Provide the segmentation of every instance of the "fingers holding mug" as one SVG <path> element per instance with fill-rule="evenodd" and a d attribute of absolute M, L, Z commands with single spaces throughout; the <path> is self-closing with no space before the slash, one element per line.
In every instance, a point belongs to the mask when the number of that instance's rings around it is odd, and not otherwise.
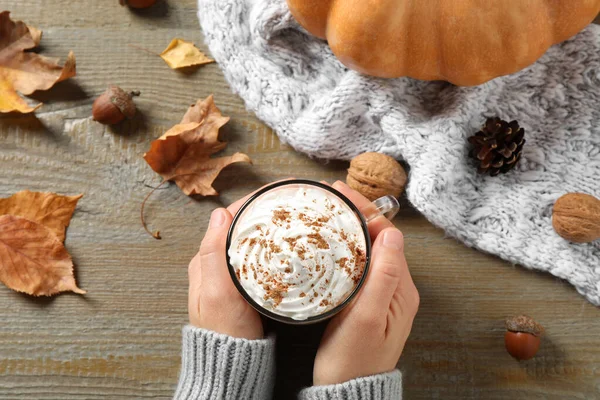
<path fill-rule="evenodd" d="M 373 240 L 386 228 L 394 227 L 393 223 L 377 210 L 377 206 L 361 194 L 351 188 L 343 182 L 338 180 L 333 185 L 333 187 L 353 202 L 360 211 L 369 221 L 368 226 L 370 235 Z M 377 216 L 369 220 L 370 215 L 377 215 Z"/>

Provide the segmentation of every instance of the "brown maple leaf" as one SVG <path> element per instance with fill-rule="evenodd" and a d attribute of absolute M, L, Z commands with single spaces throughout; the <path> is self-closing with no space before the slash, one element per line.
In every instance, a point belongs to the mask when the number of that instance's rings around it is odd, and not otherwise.
<path fill-rule="evenodd" d="M 216 106 L 212 95 L 204 100 L 200 100 L 189 108 L 180 124 L 176 125 L 158 139 L 153 141 L 150 150 L 143 156 L 150 167 L 167 181 L 174 181 L 186 195 L 198 194 L 203 196 L 218 195 L 217 191 L 211 185 L 223 168 L 233 163 L 240 162 L 251 162 L 250 158 L 241 152 L 230 156 L 215 158 L 210 158 L 211 155 L 225 148 L 227 144 L 218 140 L 219 129 L 229 121 L 229 117 L 224 117 Z"/>
<path fill-rule="evenodd" d="M 24 113 L 29 113 L 41 106 L 41 103 L 31 108 L 17 92 L 28 95 L 37 90 L 46 90 L 50 88 L 56 83 L 74 76 L 76 72 L 74 55 L 71 51 L 64 66 L 60 66 L 57 59 L 45 57 L 25 50 L 29 50 L 37 46 L 41 38 L 41 31 L 35 28 L 29 27 L 21 21 L 12 21 L 8 11 L 0 12 L 0 112 L 4 113 L 14 111 Z"/>
<path fill-rule="evenodd" d="M 73 264 L 70 256 L 62 243 L 51 230 L 40 224 L 21 217 L 10 215 L 2 215 L 0 219 L 0 279 L 5 285 L 14 290 L 36 296 L 49 296 L 60 292 L 71 291 L 80 294 L 85 294 L 85 291 L 77 287 L 73 274 Z"/>
<path fill-rule="evenodd" d="M 198 194 L 203 196 L 216 195 L 219 193 L 211 186 L 223 168 L 233 163 L 240 162 L 252 163 L 250 159 L 246 154 L 236 153 L 231 156 L 213 158 L 209 156 L 226 148 L 226 143 L 218 141 L 219 129 L 229 121 L 229 117 L 224 117 L 214 103 L 213 95 L 206 98 L 189 107 L 180 124 L 176 125 L 158 139 L 152 142 L 150 150 L 143 157 L 153 170 L 161 175 L 164 179 L 163 183 L 167 181 L 174 181 L 186 195 Z M 143 201 L 141 211 L 141 220 L 146 231 L 156 238 L 160 240 L 160 232 L 149 232 L 144 220 L 144 206 L 146 201 L 155 189 Z"/>
<path fill-rule="evenodd" d="M 0 215 L 8 214 L 23 217 L 34 222 L 40 223 L 51 230 L 61 242 L 64 242 L 66 230 L 69 224 L 76 207 L 78 201 L 83 195 L 73 196 L 63 196 L 53 193 L 47 193 L 26 191 L 19 192 L 8 198 L 0 199 Z"/>

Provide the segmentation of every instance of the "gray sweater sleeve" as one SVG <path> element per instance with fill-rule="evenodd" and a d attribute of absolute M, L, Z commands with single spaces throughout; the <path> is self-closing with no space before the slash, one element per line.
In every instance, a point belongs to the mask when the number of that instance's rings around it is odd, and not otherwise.
<path fill-rule="evenodd" d="M 228 400 L 233 399 L 266 400 L 271 399 L 275 373 L 274 366 L 275 348 L 273 339 L 251 340 L 236 338 L 187 325 L 183 330 L 182 365 L 175 400 Z M 397 369 L 391 372 L 352 380 L 341 384 L 306 388 L 299 393 L 299 400 L 400 400 L 402 396 L 401 374 Z"/>
<path fill-rule="evenodd" d="M 274 381 L 275 348 L 273 339 L 251 340 L 236 338 L 187 325 L 183 330 L 182 363 L 179 381 L 174 399 L 181 400 L 209 399 L 214 400 L 244 399 L 253 400 L 267 400 L 271 398 Z"/>
<path fill-rule="evenodd" d="M 324 386 L 315 386 L 302 390 L 299 395 L 299 400 L 400 400 L 402 397 L 402 384 L 400 371 L 396 370 L 390 372 L 351 380 L 340 384 Z"/>

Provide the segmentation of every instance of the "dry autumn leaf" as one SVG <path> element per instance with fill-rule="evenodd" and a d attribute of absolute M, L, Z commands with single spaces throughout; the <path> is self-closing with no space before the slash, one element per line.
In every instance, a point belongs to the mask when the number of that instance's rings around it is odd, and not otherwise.
<path fill-rule="evenodd" d="M 42 36 L 42 31 L 32 26 L 27 26 L 29 30 L 35 45 L 36 48 L 39 44 L 41 40 Z"/>
<path fill-rule="evenodd" d="M 79 294 L 85 294 L 85 291 L 77 287 L 73 274 L 73 264 L 70 256 L 60 240 L 56 237 L 52 231 L 42 225 L 17 216 L 3 215 L 0 219 L 0 279 L 5 285 L 14 290 L 36 296 L 47 296 L 66 291 L 72 291 Z"/>
<path fill-rule="evenodd" d="M 31 28 L 21 21 L 11 21 L 9 11 L 0 12 L 0 113 L 12 112 L 29 113 L 41 106 L 41 103 L 31 108 L 17 92 L 28 95 L 37 90 L 46 90 L 50 88 L 56 83 L 75 76 L 76 72 L 74 55 L 71 51 L 64 66 L 60 66 L 57 59 L 45 57 L 34 53 L 25 51 L 36 47 L 41 38 L 41 31 L 35 28 Z"/>
<path fill-rule="evenodd" d="M 212 184 L 223 168 L 233 163 L 240 162 L 251 163 L 250 157 L 242 153 L 235 153 L 234 155 L 216 158 L 210 158 L 211 155 L 225 148 L 227 144 L 218 140 L 219 129 L 229 121 L 229 117 L 224 117 L 214 103 L 212 95 L 204 100 L 199 100 L 188 109 L 180 124 L 176 125 L 158 139 L 152 142 L 150 150 L 143 157 L 153 170 L 161 175 L 165 181 L 174 181 L 186 195 L 198 194 L 203 196 L 218 195 L 217 191 L 213 188 Z M 158 232 L 151 234 L 156 238 L 160 238 Z M 142 222 L 146 228 L 143 217 L 143 203 L 142 206 Z"/>
<path fill-rule="evenodd" d="M 193 66 L 202 65 L 215 62 L 198 49 L 193 44 L 182 39 L 173 39 L 166 49 L 160 54 L 161 58 L 173 69 L 175 69 Z"/>
<path fill-rule="evenodd" d="M 224 117 L 214 103 L 213 95 L 204 100 L 200 100 L 189 108 L 183 119 L 181 124 L 176 125 L 159 138 L 151 143 L 151 149 L 143 156 L 150 167 L 167 181 L 174 181 L 182 190 L 187 195 L 197 194 L 206 196 L 219 194 L 211 185 L 222 169 L 233 163 L 240 162 L 252 162 L 246 154 L 238 153 L 231 156 L 216 158 L 210 158 L 211 155 L 225 148 L 226 143 L 218 141 L 219 129 L 229 121 L 229 117 Z"/>
<path fill-rule="evenodd" d="M 40 223 L 52 231 L 62 243 L 64 242 L 66 228 L 69 224 L 76 207 L 78 201 L 83 195 L 73 196 L 64 196 L 53 193 L 45 193 L 26 191 L 21 191 L 8 198 L 0 199 L 0 215 L 9 214 L 15 216 L 23 217 L 34 222 Z"/>

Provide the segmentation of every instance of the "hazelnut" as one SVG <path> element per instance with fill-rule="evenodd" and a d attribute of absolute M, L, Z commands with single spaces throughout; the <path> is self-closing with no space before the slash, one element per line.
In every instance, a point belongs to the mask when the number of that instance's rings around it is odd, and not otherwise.
<path fill-rule="evenodd" d="M 518 360 L 528 360 L 534 357 L 538 350 L 540 345 L 541 337 L 544 332 L 544 328 L 530 317 L 523 315 L 513 317 L 506 320 L 505 346 L 509 354 Z"/>
<path fill-rule="evenodd" d="M 135 92 L 127 93 L 117 86 L 111 85 L 107 90 L 94 101 L 92 108 L 93 119 L 100 123 L 110 125 L 116 124 L 122 121 L 125 117 L 132 118 L 136 112 L 136 106 L 131 97 L 139 96 L 139 92 Z"/>
<path fill-rule="evenodd" d="M 147 8 L 155 4 L 157 0 L 119 0 L 119 3 L 123 6 L 127 5 L 128 6 L 132 8 Z"/>
<path fill-rule="evenodd" d="M 371 201 L 386 195 L 391 195 L 398 198 L 404 190 L 407 179 L 406 173 L 402 166 L 392 157 L 380 153 L 368 152 L 357 156 L 352 159 L 346 180 L 348 185 L 353 189 L 362 194 Z"/>
<path fill-rule="evenodd" d="M 562 196 L 555 202 L 552 217 L 552 224 L 556 232 L 563 238 L 572 242 L 581 243 L 591 242 L 600 238 L 600 200 L 591 195 L 580 193 L 569 193 Z"/>

